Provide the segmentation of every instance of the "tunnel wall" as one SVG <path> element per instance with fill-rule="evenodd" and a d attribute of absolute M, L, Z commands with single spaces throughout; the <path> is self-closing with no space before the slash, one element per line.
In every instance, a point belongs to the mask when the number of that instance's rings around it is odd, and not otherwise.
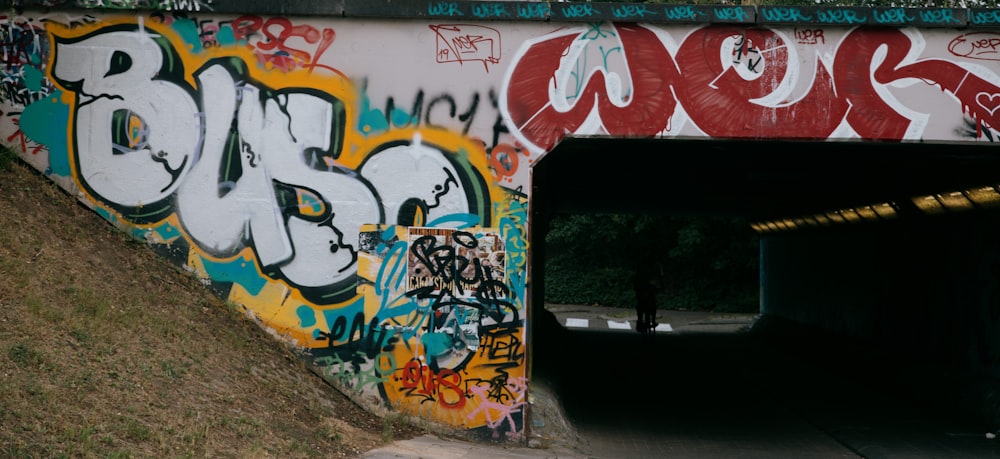
<path fill-rule="evenodd" d="M 995 236 L 1000 228 L 998 215 L 985 214 L 946 218 L 927 218 L 887 225 L 859 226 L 838 231 L 817 231 L 764 238 L 761 267 L 765 271 L 763 313 L 820 328 L 891 351 L 891 355 L 948 369 L 956 374 L 977 375 L 988 378 L 1000 378 L 1000 248 Z"/>
<path fill-rule="evenodd" d="M 1000 23 L 993 10 L 885 10 L 513 2 L 257 1 L 44 1 L 3 2 L 4 77 L 0 86 L 0 140 L 16 154 L 110 222 L 199 278 L 224 300 L 238 306 L 277 339 L 295 348 L 316 372 L 366 406 L 410 414 L 490 440 L 525 440 L 528 379 L 527 311 L 533 259 L 528 235 L 532 166 L 566 136 L 661 137 L 668 155 L 670 138 L 829 139 L 987 143 L 1000 119 L 1000 54 L 991 46 L 1000 35 L 988 29 Z M 586 179 L 601 193 L 601 168 L 637 168 L 611 151 Z M 861 313 L 850 321 L 880 324 Z"/>

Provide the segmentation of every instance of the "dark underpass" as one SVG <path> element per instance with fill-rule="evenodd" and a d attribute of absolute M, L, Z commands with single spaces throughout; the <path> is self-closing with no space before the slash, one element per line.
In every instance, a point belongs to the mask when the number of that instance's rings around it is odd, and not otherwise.
<path fill-rule="evenodd" d="M 1000 213 L 992 196 L 1000 179 L 1000 162 L 989 147 L 917 144 L 802 142 L 639 141 L 606 139 L 571 139 L 541 160 L 534 168 L 533 272 L 543 272 L 545 220 L 558 213 L 629 212 L 742 217 L 756 224 L 761 240 L 761 314 L 751 329 L 738 333 L 661 333 L 651 338 L 628 332 L 568 330 L 541 308 L 533 308 L 531 377 L 550 385 L 592 456 L 604 457 L 1000 457 L 1000 443 L 990 438 L 1000 427 L 998 377 L 1000 357 L 1000 230 Z M 543 305 L 545 276 L 535 276 L 533 304 Z M 620 152 L 623 166 L 605 164 L 609 151 Z M 892 210 L 890 214 L 872 212 L 878 204 Z"/>
<path fill-rule="evenodd" d="M 549 330 L 563 349 L 573 347 L 578 358 L 547 359 L 539 354 L 534 376 L 551 385 L 573 427 L 573 434 L 565 436 L 591 457 L 612 458 L 656 457 L 741 458 L 797 457 L 802 458 L 862 457 L 871 458 L 943 458 L 1000 456 L 1000 443 L 987 437 L 988 429 L 979 417 L 964 411 L 976 396 L 967 386 L 971 381 L 932 366 L 900 361 L 899 356 L 779 324 L 758 324 L 756 330 L 737 333 L 662 333 L 649 340 L 633 332 Z M 547 338 L 535 342 L 540 346 L 557 344 Z"/>

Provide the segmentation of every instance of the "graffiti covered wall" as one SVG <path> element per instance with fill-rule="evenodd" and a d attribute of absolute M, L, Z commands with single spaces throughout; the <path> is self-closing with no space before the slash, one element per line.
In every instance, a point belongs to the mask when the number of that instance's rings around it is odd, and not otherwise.
<path fill-rule="evenodd" d="M 0 132 L 5 144 L 105 218 L 193 273 L 225 300 L 239 305 L 278 339 L 297 347 L 322 376 L 359 399 L 497 440 L 524 439 L 528 381 L 529 202 L 532 164 L 567 136 L 842 139 L 951 142 L 992 142 L 1000 119 L 1000 32 L 962 27 L 878 27 L 851 23 L 857 16 L 841 15 L 837 21 L 806 20 L 807 10 L 765 9 L 762 13 L 793 14 L 801 23 L 758 27 L 742 7 L 715 9 L 730 22 L 663 23 L 626 21 L 647 16 L 647 5 L 613 12 L 622 22 L 590 19 L 594 4 L 561 11 L 566 21 L 488 21 L 513 6 L 493 1 L 474 6 L 437 2 L 411 18 L 243 14 L 215 3 L 182 4 L 140 12 L 97 8 L 9 11 L 0 22 L 4 45 Z M 610 151 L 604 167 L 629 168 L 627 158 Z M 690 21 L 697 10 L 671 6 L 670 12 Z M 530 15 L 544 4 L 524 3 L 516 14 Z M 952 16 L 940 15 L 937 26 L 948 26 Z M 589 179 L 600 193 L 600 174 Z"/>

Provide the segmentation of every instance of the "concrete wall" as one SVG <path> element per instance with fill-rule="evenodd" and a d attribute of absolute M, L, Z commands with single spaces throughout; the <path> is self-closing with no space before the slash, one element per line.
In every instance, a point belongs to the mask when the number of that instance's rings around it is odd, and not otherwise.
<path fill-rule="evenodd" d="M 860 139 L 989 142 L 1000 119 L 1000 33 L 966 26 L 998 23 L 991 11 L 935 10 L 930 12 L 829 10 L 582 4 L 416 2 L 402 6 L 387 2 L 199 2 L 15 2 L 0 22 L 5 58 L 0 94 L 0 140 L 102 216 L 196 275 L 223 298 L 242 307 L 277 338 L 301 349 L 320 374 L 369 406 L 397 410 L 494 440 L 524 440 L 528 382 L 529 214 L 532 163 L 566 136 L 674 137 Z M 626 167 L 611 152 L 589 179 L 599 186 L 601 167 Z M 885 23 L 922 27 L 882 28 L 854 27 Z"/>
<path fill-rule="evenodd" d="M 1000 245 L 995 236 L 1000 229 L 1000 219 L 994 215 L 967 215 L 959 218 L 922 220 L 891 225 L 808 232 L 763 238 L 762 262 L 765 297 L 761 310 L 766 314 L 816 326 L 891 350 L 897 355 L 952 369 L 955 373 L 1000 379 Z"/>

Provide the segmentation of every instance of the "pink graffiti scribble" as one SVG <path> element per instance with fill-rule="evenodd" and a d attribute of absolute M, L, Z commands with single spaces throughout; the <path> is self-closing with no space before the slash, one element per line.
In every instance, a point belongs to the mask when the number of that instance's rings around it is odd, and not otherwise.
<path fill-rule="evenodd" d="M 218 37 L 218 33 L 220 29 L 219 25 L 209 20 L 198 21 L 199 33 L 199 38 L 201 39 L 203 47 L 208 48 L 219 46 Z"/>
<path fill-rule="evenodd" d="M 494 437 L 498 436 L 498 427 L 505 422 L 509 425 L 510 429 L 507 434 L 510 437 L 517 436 L 516 425 L 512 414 L 519 412 L 525 403 L 524 395 L 526 386 L 515 378 L 506 385 L 507 389 L 517 394 L 515 401 L 509 405 L 492 401 L 488 394 L 486 386 L 474 385 L 468 388 L 468 392 L 476 399 L 480 401 L 479 405 L 467 415 L 470 420 L 482 412 L 486 419 L 486 426 L 494 431 Z"/>
<path fill-rule="evenodd" d="M 499 30 L 488 27 L 475 25 L 455 24 L 447 25 L 432 25 L 428 26 L 437 34 L 436 47 L 436 59 L 438 63 L 457 62 L 482 62 L 487 72 L 489 71 L 489 64 L 496 64 L 500 62 L 501 42 Z"/>

